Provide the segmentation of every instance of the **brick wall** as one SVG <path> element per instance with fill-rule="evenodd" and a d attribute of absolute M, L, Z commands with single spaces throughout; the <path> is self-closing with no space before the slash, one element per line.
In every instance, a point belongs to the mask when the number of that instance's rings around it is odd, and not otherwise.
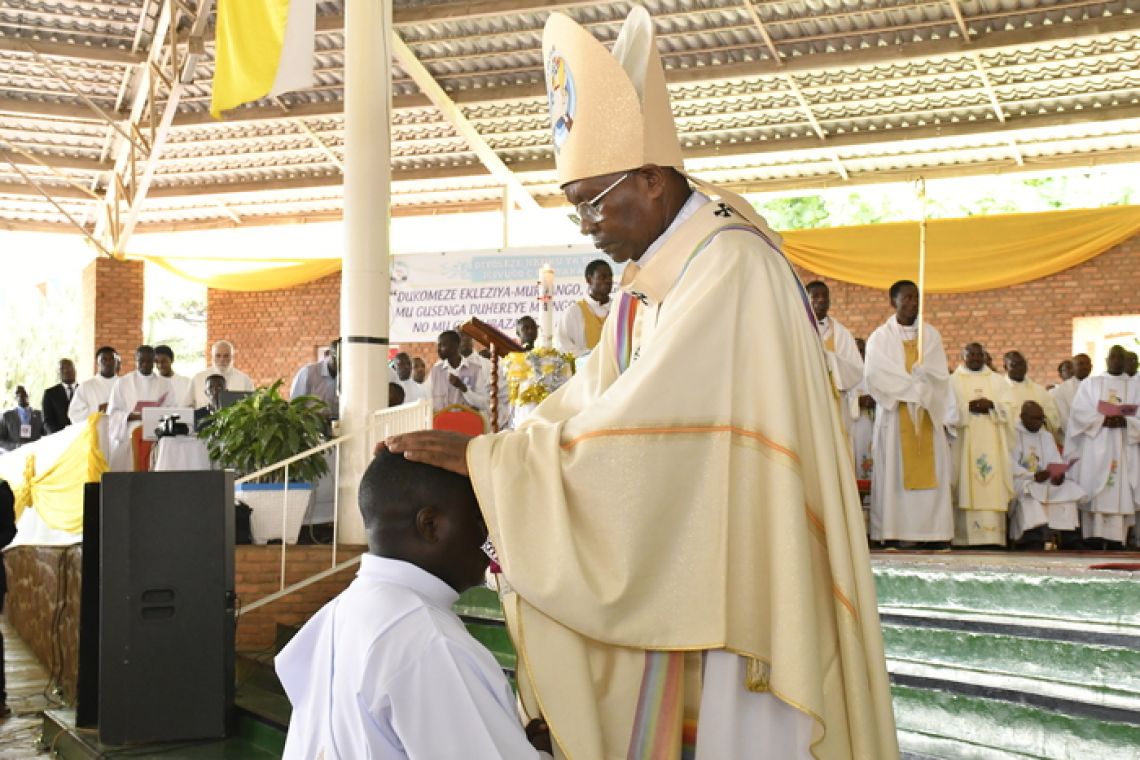
<path fill-rule="evenodd" d="M 110 345 L 117 349 L 122 359 L 122 370 L 124 374 L 134 369 L 134 349 L 143 342 L 144 288 L 144 261 L 121 261 L 98 255 L 84 271 L 82 281 L 83 315 L 77 367 L 78 378 L 82 380 L 94 374 L 94 352 L 103 345 Z"/>
<path fill-rule="evenodd" d="M 306 284 L 282 290 L 250 292 L 238 292 L 210 289 L 207 296 L 207 358 L 214 341 L 225 339 L 234 344 L 236 351 L 234 366 L 250 375 L 258 385 L 267 384 L 278 378 L 284 378 L 286 394 L 292 378 L 302 366 L 315 360 L 317 347 L 327 345 L 339 334 L 339 303 L 340 277 L 339 273 Z"/>
<path fill-rule="evenodd" d="M 1047 278 L 1007 288 L 966 294 L 930 295 L 925 306 L 926 317 L 942 334 L 952 369 L 959 363 L 960 349 L 973 339 L 983 343 L 994 357 L 999 370 L 1003 352 L 1016 348 L 1028 357 L 1031 377 L 1046 385 L 1056 381 L 1056 365 L 1071 353 L 1072 321 L 1075 317 L 1140 313 L 1140 235 L 1083 264 Z M 312 356 L 312 348 L 335 333 L 339 311 L 339 275 L 334 275 L 299 288 L 261 293 L 228 293 L 209 291 L 209 339 L 227 337 L 239 347 L 238 365 L 259 381 L 289 375 Z M 892 313 L 886 292 L 830 280 L 832 313 L 858 337 L 866 337 Z M 425 359 L 429 366 L 437 360 L 434 343 L 411 343 L 400 348 Z M 799 270 L 805 282 L 817 278 L 813 273 Z"/>
<path fill-rule="evenodd" d="M 924 317 L 941 332 L 951 370 L 960 363 L 960 351 L 967 342 L 980 341 L 994 358 L 996 368 L 1001 369 L 1001 357 L 1007 350 L 1019 350 L 1028 358 L 1031 378 L 1045 385 L 1057 382 L 1056 365 L 1071 354 L 1074 317 L 1140 313 L 1140 236 L 1136 236 L 1085 263 L 1046 278 L 1006 288 L 965 294 L 932 294 L 925 300 Z M 825 279 L 831 291 L 831 313 L 857 337 L 865 338 L 893 312 L 885 291 Z M 818 277 L 800 269 L 805 283 Z"/>
<path fill-rule="evenodd" d="M 266 650 L 274 644 L 276 624 L 296 625 L 306 621 L 325 604 L 347 587 L 355 576 L 358 565 L 353 566 L 238 618 L 235 649 L 239 652 L 253 652 Z M 235 547 L 235 589 L 241 604 L 249 604 L 280 589 L 280 546 L 247 545 Z M 286 584 L 294 583 L 330 567 L 331 547 L 293 545 L 286 547 Z M 364 547 L 340 546 L 337 555 L 338 564 L 364 552 Z"/>

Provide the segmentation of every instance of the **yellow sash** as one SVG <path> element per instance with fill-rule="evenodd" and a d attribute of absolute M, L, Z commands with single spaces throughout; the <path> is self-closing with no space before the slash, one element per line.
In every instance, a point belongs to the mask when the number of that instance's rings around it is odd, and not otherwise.
<path fill-rule="evenodd" d="M 597 316 L 591 309 L 586 300 L 580 300 L 577 304 L 583 316 L 585 341 L 588 348 L 592 350 L 598 343 L 600 339 L 604 322 L 604 317 Z"/>
<path fill-rule="evenodd" d="M 929 413 L 924 409 L 919 409 L 921 423 L 917 433 L 909 408 L 905 402 L 898 405 L 899 413 L 899 427 L 903 474 L 903 487 L 907 490 L 930 490 L 938 487 L 934 455 L 934 429 Z M 918 362 L 917 340 L 903 341 L 905 367 L 909 370 Z"/>

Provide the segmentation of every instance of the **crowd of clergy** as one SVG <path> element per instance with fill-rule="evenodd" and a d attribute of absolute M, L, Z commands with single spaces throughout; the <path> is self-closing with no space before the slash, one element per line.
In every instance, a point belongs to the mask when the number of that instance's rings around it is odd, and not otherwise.
<path fill-rule="evenodd" d="M 1140 544 L 1135 526 L 1140 500 L 1140 420 L 1136 415 L 1140 392 L 1136 353 L 1112 345 L 1103 372 L 1094 375 L 1091 359 L 1082 353 L 1059 364 L 1060 383 L 1047 388 L 1029 379 L 1027 359 L 1015 349 L 1004 353 L 1000 373 L 983 345 L 972 341 L 961 348 L 961 363 L 951 373 L 939 331 L 927 321 L 919 321 L 919 291 L 913 282 L 897 281 L 888 292 L 894 313 L 863 342 L 829 314 L 830 300 L 827 284 L 816 281 L 806 286 L 824 343 L 864 502 L 871 544 L 885 549 L 975 547 L 1122 549 Z"/>
<path fill-rule="evenodd" d="M 220 407 L 221 390 L 251 391 L 255 388 L 252 379 L 233 365 L 235 350 L 231 343 L 223 340 L 214 344 L 211 350 L 211 366 L 191 377 L 178 374 L 174 370 L 175 354 L 169 346 L 140 345 L 134 350 L 135 370 L 123 374 L 120 354 L 113 346 L 102 346 L 95 353 L 95 375 L 82 382 L 76 382 L 76 368 L 73 360 L 65 358 L 58 362 L 58 383 L 43 391 L 40 409 L 32 409 L 27 389 L 17 385 L 15 409 L 5 413 L 3 428 L 0 432 L 0 447 L 10 450 L 75 424 L 85 424 L 93 413 L 102 412 L 107 416 L 107 461 L 114 472 L 134 470 L 132 455 L 132 434 L 142 423 L 142 410 L 151 407 L 191 410 L 198 422 Z M 17 421 L 12 425 L 8 424 L 9 417 Z"/>

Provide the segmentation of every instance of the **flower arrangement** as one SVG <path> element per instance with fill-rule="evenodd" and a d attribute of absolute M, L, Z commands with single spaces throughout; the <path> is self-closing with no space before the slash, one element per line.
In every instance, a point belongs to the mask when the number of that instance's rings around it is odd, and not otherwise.
<path fill-rule="evenodd" d="M 573 376 L 575 370 L 573 356 L 560 352 L 553 348 L 540 347 L 527 352 L 512 353 L 507 356 L 506 374 L 508 386 L 508 399 L 512 405 L 538 404 Z"/>

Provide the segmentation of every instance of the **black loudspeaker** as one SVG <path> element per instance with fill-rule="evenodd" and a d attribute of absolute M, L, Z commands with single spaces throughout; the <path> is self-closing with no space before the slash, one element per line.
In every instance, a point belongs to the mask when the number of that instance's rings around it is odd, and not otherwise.
<path fill-rule="evenodd" d="M 100 573 L 101 577 L 98 706 L 99 740 L 110 745 L 219 738 L 225 736 L 232 709 L 234 674 L 234 522 L 232 473 L 221 471 L 109 473 L 102 480 Z"/>
<path fill-rule="evenodd" d="M 98 721 L 98 709 L 99 599 L 100 579 L 99 570 L 100 548 L 100 485 L 96 483 L 87 483 L 84 488 L 83 517 L 83 540 L 81 572 L 81 592 L 79 626 L 77 687 L 76 704 L 76 726 L 83 728 L 95 728 Z"/>

